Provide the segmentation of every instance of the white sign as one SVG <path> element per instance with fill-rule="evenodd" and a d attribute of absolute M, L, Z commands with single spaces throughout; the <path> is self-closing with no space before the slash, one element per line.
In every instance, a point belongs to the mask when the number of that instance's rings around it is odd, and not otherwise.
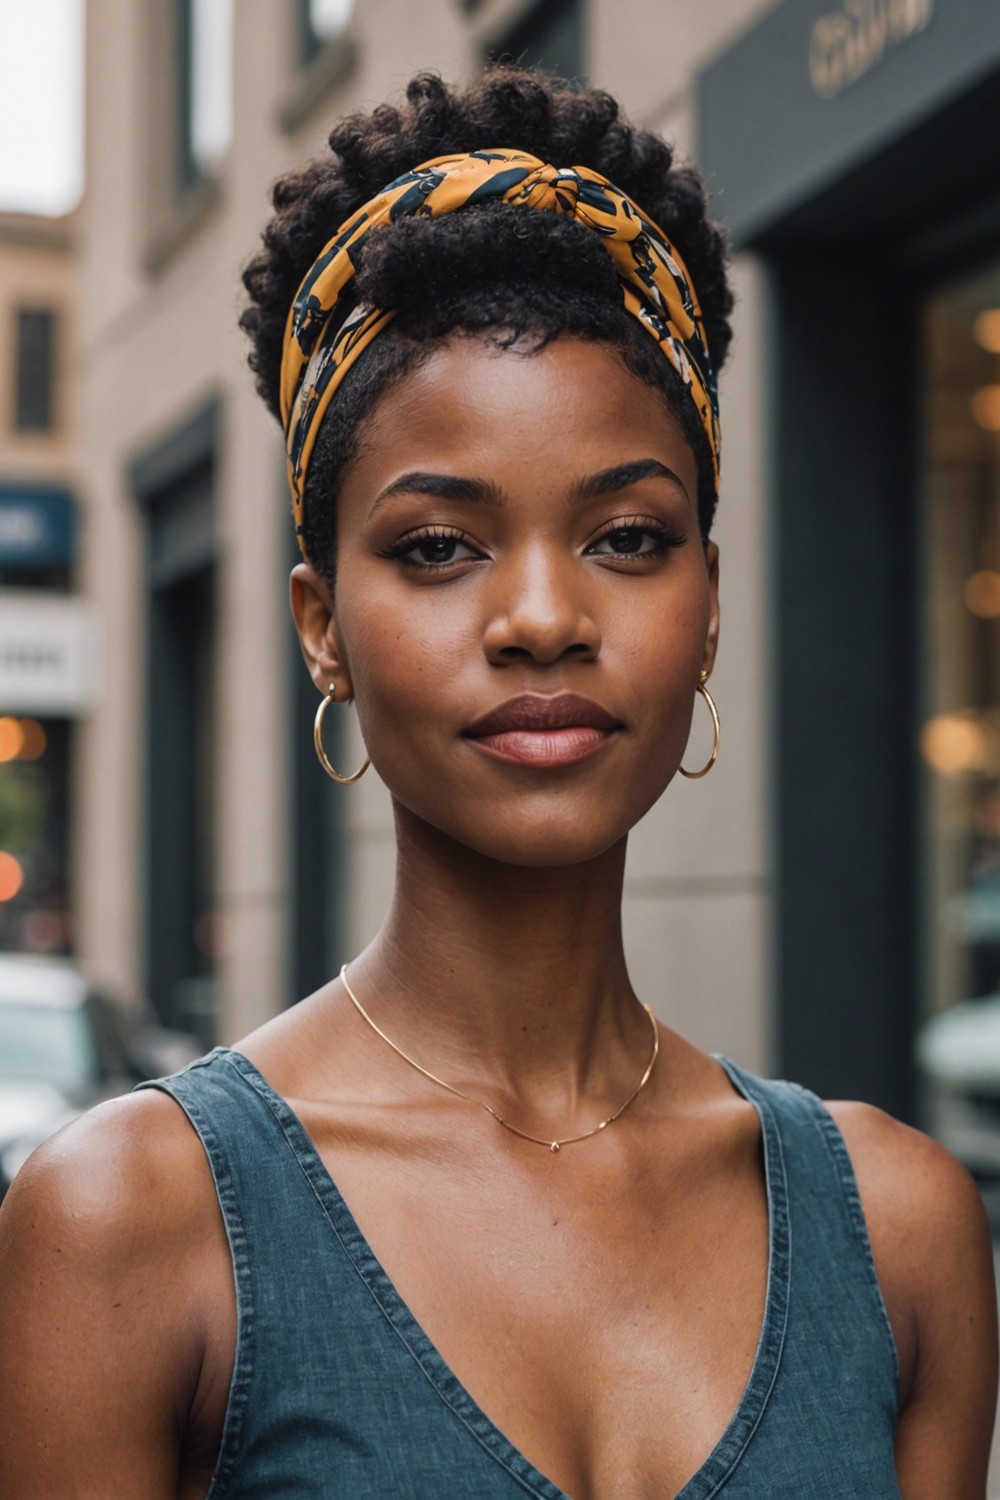
<path fill-rule="evenodd" d="M 75 716 L 93 705 L 97 695 L 99 674 L 99 633 L 96 613 L 90 603 L 78 597 L 39 590 L 4 589 L 0 596 L 0 712 L 63 716 Z"/>
<path fill-rule="evenodd" d="M 933 18 L 935 0 L 843 0 L 841 9 L 820 17 L 812 27 L 809 62 L 810 76 L 814 91 L 823 98 L 831 98 L 854 83 L 884 59 L 888 52 L 925 30 Z"/>

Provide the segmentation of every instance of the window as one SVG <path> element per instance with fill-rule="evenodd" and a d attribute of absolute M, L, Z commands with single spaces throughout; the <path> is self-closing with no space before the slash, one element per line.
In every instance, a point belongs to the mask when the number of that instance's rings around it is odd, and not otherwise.
<path fill-rule="evenodd" d="M 189 187 L 216 167 L 228 149 L 232 136 L 233 0 L 178 0 L 177 20 L 179 67 L 178 103 L 180 115 L 178 176 L 181 188 Z"/>
<path fill-rule="evenodd" d="M 214 983 L 223 930 L 217 899 L 215 838 L 219 783 L 217 690 L 218 595 L 215 518 L 216 465 L 221 415 L 214 401 L 132 465 L 132 490 L 144 511 L 146 537 L 147 694 L 146 698 L 145 917 L 146 992 L 163 1023 L 195 1032 L 206 1047 L 213 1043 Z"/>
<path fill-rule="evenodd" d="M 284 129 L 291 132 L 298 131 L 318 110 L 330 108 L 330 97 L 356 68 L 358 55 L 358 40 L 353 22 L 356 10 L 355 0 L 295 0 L 294 8 L 289 9 L 293 70 L 290 90 L 280 109 L 279 119 Z"/>
<path fill-rule="evenodd" d="M 922 571 L 926 620 L 924 711 L 920 742 L 925 771 L 927 1019 L 917 1046 L 928 1085 L 928 1123 L 972 1166 L 995 1174 L 1000 1165 L 1000 650 L 1000 260 L 935 292 L 925 307 L 923 325 L 924 550 Z"/>
<path fill-rule="evenodd" d="M 67 953 L 73 944 L 68 884 L 68 830 L 70 819 L 70 721 L 63 717 L 25 717 L 8 703 L 0 707 L 0 952 Z"/>
<path fill-rule="evenodd" d="M 323 50 L 326 45 L 342 36 L 354 12 L 354 0 L 299 0 L 301 23 L 301 50 L 303 63 L 309 63 Z"/>
<path fill-rule="evenodd" d="M 49 432 L 54 424 L 55 315 L 50 309 L 21 309 L 16 312 L 14 399 L 14 426 L 20 432 Z"/>
<path fill-rule="evenodd" d="M 585 0 L 543 0 L 489 50 L 493 59 L 508 59 L 526 67 L 539 67 L 573 83 L 582 84 L 585 78 L 583 33 Z"/>

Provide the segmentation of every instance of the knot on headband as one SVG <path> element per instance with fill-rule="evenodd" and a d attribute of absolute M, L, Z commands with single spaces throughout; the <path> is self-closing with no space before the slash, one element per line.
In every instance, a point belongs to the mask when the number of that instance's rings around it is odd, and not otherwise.
<path fill-rule="evenodd" d="M 552 210 L 575 216 L 580 200 L 581 180 L 576 169 L 560 169 L 548 164 L 541 163 L 530 171 L 518 187 L 506 196 L 505 201 L 540 210 Z"/>
<path fill-rule="evenodd" d="M 600 174 L 582 166 L 558 168 L 522 151 L 496 149 L 434 159 L 407 172 L 362 206 L 326 244 L 300 285 L 287 319 L 281 369 L 280 394 L 293 514 L 302 551 L 302 511 L 308 468 L 321 422 L 340 383 L 356 359 L 392 319 L 395 310 L 358 306 L 344 312 L 344 294 L 353 278 L 358 251 L 370 232 L 405 216 L 437 216 L 491 201 L 567 215 L 596 233 L 611 256 L 621 286 L 624 306 L 653 338 L 681 378 L 697 410 L 709 443 L 716 485 L 719 477 L 720 434 L 716 380 L 708 349 L 700 307 L 684 263 L 667 237 L 630 198 Z"/>

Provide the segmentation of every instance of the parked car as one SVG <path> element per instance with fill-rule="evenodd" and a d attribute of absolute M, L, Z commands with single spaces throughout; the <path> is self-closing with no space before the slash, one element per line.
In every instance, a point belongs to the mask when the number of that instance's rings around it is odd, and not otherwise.
<path fill-rule="evenodd" d="M 129 1019 L 102 994 L 90 988 L 72 964 L 64 960 L 0 954 L 0 1198 L 35 1147 L 96 1103 L 128 1091 L 136 1081 L 177 1071 L 203 1051 L 196 1038 L 148 1024 L 147 1018 Z"/>

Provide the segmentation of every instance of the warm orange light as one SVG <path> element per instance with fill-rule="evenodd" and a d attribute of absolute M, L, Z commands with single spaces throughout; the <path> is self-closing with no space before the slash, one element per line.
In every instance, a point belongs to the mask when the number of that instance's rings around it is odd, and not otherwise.
<path fill-rule="evenodd" d="M 22 867 L 16 858 L 8 852 L 0 851 L 0 902 L 5 902 L 14 898 L 22 888 L 24 877 Z"/>
<path fill-rule="evenodd" d="M 972 409 L 976 422 L 987 431 L 1000 431 L 1000 384 L 984 385 L 976 390 L 972 397 Z"/>
<path fill-rule="evenodd" d="M 990 353 L 1000 354 L 1000 309 L 988 309 L 978 315 L 973 324 L 973 336 L 980 347 Z"/>
<path fill-rule="evenodd" d="M 967 606 L 971 612 L 981 618 L 988 619 L 1000 617 L 1000 573 L 991 569 L 983 569 L 972 574 L 966 582 L 965 591 L 965 598 Z"/>
<path fill-rule="evenodd" d="M 985 768 L 987 757 L 987 733 L 983 722 L 968 714 L 940 714 L 926 722 L 921 733 L 921 747 L 925 760 L 937 772 L 944 775 L 954 775 Z"/>
<path fill-rule="evenodd" d="M 44 753 L 47 747 L 47 735 L 42 725 L 34 719 L 21 719 L 20 724 L 23 736 L 23 741 L 20 753 L 20 759 L 32 761 L 40 758 Z"/>
<path fill-rule="evenodd" d="M 21 754 L 24 743 L 24 731 L 21 723 L 18 719 L 8 716 L 0 717 L 0 763 L 5 763 L 16 759 Z"/>

